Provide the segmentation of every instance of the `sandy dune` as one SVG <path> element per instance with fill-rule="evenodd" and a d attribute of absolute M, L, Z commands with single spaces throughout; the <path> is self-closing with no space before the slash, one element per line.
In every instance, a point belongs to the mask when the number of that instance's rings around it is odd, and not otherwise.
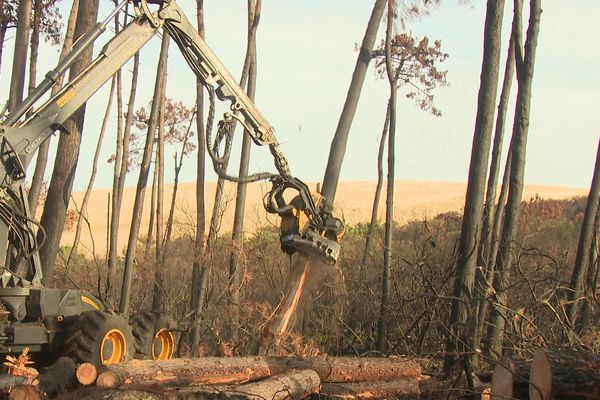
<path fill-rule="evenodd" d="M 466 184 L 460 183 L 397 181 L 395 195 L 395 219 L 400 223 L 432 216 L 442 212 L 461 210 L 464 205 Z M 338 190 L 336 204 L 337 214 L 343 217 L 348 225 L 369 221 L 375 187 L 375 182 L 342 182 Z M 106 250 L 108 202 L 109 190 L 97 190 L 92 193 L 88 208 L 91 230 L 85 227 L 82 236 L 80 251 L 88 253 L 94 250 L 99 257 L 104 257 Z M 175 217 L 177 224 L 176 235 L 191 235 L 194 229 L 195 213 L 195 183 L 184 183 L 179 188 Z M 251 184 L 248 189 L 245 230 L 250 233 L 260 226 L 278 223 L 274 217 L 267 216 L 262 206 L 262 196 L 269 188 L 264 184 Z M 545 198 L 561 199 L 587 195 L 587 189 L 532 185 L 525 188 L 524 199 L 528 199 L 536 195 Z M 135 193 L 135 188 L 126 188 L 119 227 L 119 247 L 124 250 L 128 238 Z M 227 210 L 223 217 L 220 232 L 224 233 L 231 231 L 235 194 L 235 186 L 228 185 L 225 192 L 228 203 Z M 149 217 L 150 188 L 148 187 L 141 230 L 139 237 L 147 236 Z M 212 208 L 216 183 L 207 183 L 206 199 L 208 216 Z M 63 245 L 71 246 L 75 231 L 74 226 L 65 231 L 61 241 Z M 167 214 L 172 192 L 172 184 L 165 190 L 165 214 Z M 76 204 L 80 205 L 84 194 L 79 192 L 72 195 Z M 383 198 L 379 209 L 383 211 L 385 200 Z M 310 187 L 315 188 L 314 182 Z"/>

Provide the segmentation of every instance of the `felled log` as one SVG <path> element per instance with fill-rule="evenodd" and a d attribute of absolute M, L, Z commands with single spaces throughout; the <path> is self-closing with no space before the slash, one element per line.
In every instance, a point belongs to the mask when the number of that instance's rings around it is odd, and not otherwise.
<path fill-rule="evenodd" d="M 412 399 L 419 398 L 420 393 L 419 384 L 419 380 L 415 377 L 407 377 L 405 378 L 388 381 L 359 382 L 339 383 L 322 383 L 320 394 L 315 397 L 321 399 L 338 399 L 351 400 L 374 399 Z"/>
<path fill-rule="evenodd" d="M 7 393 L 16 385 L 24 383 L 27 379 L 26 377 L 20 376 L 16 376 L 7 374 L 3 374 L 1 375 L 0 376 L 0 392 Z"/>
<path fill-rule="evenodd" d="M 529 364 L 525 361 L 505 359 L 497 363 L 492 374 L 491 385 L 491 396 L 492 400 L 509 399 L 516 398 L 525 400 L 529 398 Z"/>
<path fill-rule="evenodd" d="M 385 380 L 408 377 L 419 377 L 422 369 L 416 360 L 401 358 L 322 358 L 318 357 L 300 358 L 274 357 L 255 357 L 223 358 L 210 357 L 195 359 L 177 359 L 156 361 L 152 360 L 133 360 L 127 363 L 106 366 L 113 375 L 115 385 L 106 387 L 117 387 L 116 383 L 149 386 L 158 385 L 174 386 L 232 384 L 246 383 L 285 373 L 294 370 L 314 370 L 323 382 L 335 382 Z"/>
<path fill-rule="evenodd" d="M 235 390 L 235 394 L 245 395 L 248 400 L 268 399 L 273 400 L 296 399 L 302 399 L 319 392 L 321 381 L 318 374 L 312 370 L 298 370 L 279 375 L 257 382 L 247 384 L 241 386 Z"/>
<path fill-rule="evenodd" d="M 12 388 L 9 393 L 8 398 L 10 400 L 38 400 L 42 399 L 42 395 L 36 386 L 29 385 L 25 384 L 20 384 L 22 385 L 17 385 Z"/>
<path fill-rule="evenodd" d="M 568 351 L 556 351 L 540 349 L 535 353 L 531 366 L 529 395 L 531 400 L 574 399 L 600 400 L 600 356 L 591 353 Z"/>

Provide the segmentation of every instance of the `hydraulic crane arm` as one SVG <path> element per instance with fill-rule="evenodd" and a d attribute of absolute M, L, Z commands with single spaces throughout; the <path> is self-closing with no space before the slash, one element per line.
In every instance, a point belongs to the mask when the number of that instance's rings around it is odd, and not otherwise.
<path fill-rule="evenodd" d="M 39 146 L 57 130 L 64 130 L 63 123 L 78 109 L 137 52 L 162 28 L 168 33 L 177 44 L 189 66 L 207 89 L 223 101 L 230 101 L 231 112 L 224 117 L 230 122 L 237 120 L 243 124 L 256 144 L 269 146 L 278 174 L 263 174 L 259 176 L 272 179 L 273 188 L 266 204 L 267 211 L 279 214 L 284 220 L 282 227 L 282 248 L 290 254 L 298 250 L 308 254 L 317 254 L 329 262 L 335 262 L 339 253 L 337 240 L 343 229 L 341 222 L 323 210 L 320 202 L 315 202 L 306 185 L 292 176 L 286 159 L 282 153 L 273 128 L 196 31 L 175 0 L 131 0 L 138 16 L 103 47 L 99 55 L 87 68 L 23 121 L 19 122 L 23 116 L 43 94 L 51 88 L 57 77 L 73 63 L 77 56 L 101 34 L 110 18 L 126 4 L 124 0 L 111 15 L 76 43 L 73 50 L 15 110 L 5 118 L 0 128 L 0 263 L 4 262 L 5 267 L 13 267 L 14 262 L 28 261 L 33 270 L 33 285 L 39 284 L 42 274 L 32 222 L 22 188 L 27 168 Z M 298 196 L 294 203 L 287 203 L 283 195 L 286 189 L 297 190 Z M 148 3 L 157 4 L 157 10 L 151 11 Z M 19 223 L 14 222 L 15 214 L 22 217 Z M 215 167 L 220 175 L 224 173 Z M 237 117 L 238 112 L 245 118 Z"/>

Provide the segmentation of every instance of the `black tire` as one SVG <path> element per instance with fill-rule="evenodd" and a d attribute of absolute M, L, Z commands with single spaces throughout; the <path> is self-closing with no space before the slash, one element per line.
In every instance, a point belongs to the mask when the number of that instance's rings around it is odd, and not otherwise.
<path fill-rule="evenodd" d="M 132 328 L 133 335 L 135 342 L 135 352 L 134 357 L 141 359 L 149 359 L 158 360 L 171 359 L 176 349 L 177 333 L 174 331 L 178 326 L 173 318 L 163 313 L 151 311 L 137 313 L 131 316 L 129 321 Z"/>
<path fill-rule="evenodd" d="M 72 357 L 79 363 L 88 362 L 97 366 L 122 362 L 130 359 L 133 353 L 134 341 L 131 329 L 126 319 L 117 314 L 105 311 L 88 311 L 79 315 L 72 325 L 64 342 L 62 353 Z"/>

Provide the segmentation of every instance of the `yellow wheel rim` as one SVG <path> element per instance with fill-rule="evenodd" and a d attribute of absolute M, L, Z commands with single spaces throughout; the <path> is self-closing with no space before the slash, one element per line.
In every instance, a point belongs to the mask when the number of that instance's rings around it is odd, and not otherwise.
<path fill-rule="evenodd" d="M 175 341 L 173 335 L 169 330 L 165 329 L 160 329 L 155 335 L 152 345 L 152 356 L 154 360 L 164 360 L 171 359 L 175 349 Z"/>
<path fill-rule="evenodd" d="M 113 329 L 106 333 L 102 341 L 100 355 L 102 364 L 106 365 L 118 363 L 124 361 L 127 347 L 125 336 L 119 329 Z"/>

